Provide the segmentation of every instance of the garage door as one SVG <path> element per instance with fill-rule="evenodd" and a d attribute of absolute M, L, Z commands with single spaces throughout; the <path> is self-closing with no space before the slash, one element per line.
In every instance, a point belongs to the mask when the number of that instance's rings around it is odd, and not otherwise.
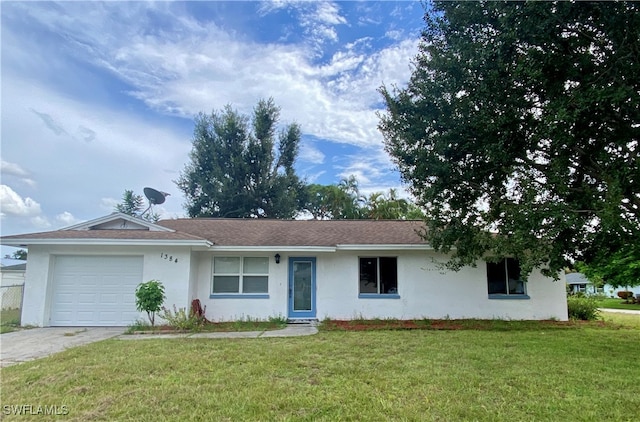
<path fill-rule="evenodd" d="M 135 289 L 142 280 L 143 260 L 142 256 L 57 256 L 55 261 L 52 287 L 53 291 L 51 309 L 50 326 L 126 326 L 140 317 L 135 304 Z"/>

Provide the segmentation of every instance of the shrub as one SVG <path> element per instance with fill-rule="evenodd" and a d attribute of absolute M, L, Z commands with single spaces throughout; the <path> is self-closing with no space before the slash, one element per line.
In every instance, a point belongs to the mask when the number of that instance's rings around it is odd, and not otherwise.
<path fill-rule="evenodd" d="M 618 297 L 619 297 L 622 299 L 628 300 L 628 299 L 633 297 L 633 292 L 629 291 L 621 291 L 617 292 Z"/>
<path fill-rule="evenodd" d="M 167 321 L 168 325 L 179 330 L 196 330 L 202 327 L 204 320 L 196 315 L 192 312 L 187 313 L 186 308 L 177 308 L 173 304 L 173 311 L 164 307 L 162 309 L 162 313 L 159 314 L 160 317 Z"/>
<path fill-rule="evenodd" d="M 136 293 L 136 305 L 138 311 L 145 311 L 147 314 L 152 326 L 154 326 L 155 320 L 155 313 L 160 310 L 165 299 L 164 290 L 164 286 L 157 280 L 151 280 L 145 283 L 141 283 L 137 286 Z"/>
<path fill-rule="evenodd" d="M 568 312 L 569 318 L 573 320 L 585 320 L 589 321 L 599 319 L 598 301 L 596 299 L 589 297 L 583 297 L 571 296 L 567 298 Z"/>

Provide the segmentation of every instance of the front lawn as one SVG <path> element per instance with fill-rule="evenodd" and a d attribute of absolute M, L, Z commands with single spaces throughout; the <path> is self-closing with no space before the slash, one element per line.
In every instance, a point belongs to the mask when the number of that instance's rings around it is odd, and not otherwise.
<path fill-rule="evenodd" d="M 640 311 L 640 304 L 636 304 L 626 303 L 624 299 L 616 298 L 606 298 L 598 301 L 599 303 L 598 305 L 600 308 L 619 309 L 637 310 Z"/>
<path fill-rule="evenodd" d="M 520 329 L 325 331 L 311 337 L 240 339 L 189 339 L 109 340 L 69 350 L 51 357 L 2 369 L 2 412 L 20 405 L 43 406 L 58 406 L 55 410 L 66 410 L 68 415 L 58 418 L 73 421 L 110 420 L 126 421 L 189 420 L 234 421 L 238 420 L 323 421 L 350 420 L 364 421 L 411 420 L 455 421 L 464 420 L 508 421 L 554 420 L 632 420 L 637 416 L 640 403 L 637 386 L 640 373 L 636 346 L 640 343 L 640 330 L 601 322 L 558 327 L 528 324 Z M 5 415 L 6 420 L 29 420 L 29 417 Z M 41 415 L 33 415 L 32 420 L 43 420 Z"/>

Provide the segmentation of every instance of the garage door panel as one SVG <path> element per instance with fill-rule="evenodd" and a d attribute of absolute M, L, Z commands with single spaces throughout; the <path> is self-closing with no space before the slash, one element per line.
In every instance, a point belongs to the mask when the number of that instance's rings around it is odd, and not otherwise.
<path fill-rule="evenodd" d="M 121 298 L 121 296 L 117 294 L 101 294 L 99 300 L 102 304 L 107 305 L 111 305 L 116 306 L 120 303 L 122 303 Z"/>
<path fill-rule="evenodd" d="M 63 326 L 125 326 L 136 320 L 140 316 L 135 305 L 135 289 L 142 280 L 143 258 L 139 256 L 57 256 L 55 262 L 53 280 L 53 288 L 50 325 Z"/>

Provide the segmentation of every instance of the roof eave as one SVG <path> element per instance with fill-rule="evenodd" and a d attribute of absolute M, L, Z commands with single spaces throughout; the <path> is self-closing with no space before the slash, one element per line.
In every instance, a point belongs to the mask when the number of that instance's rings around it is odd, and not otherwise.
<path fill-rule="evenodd" d="M 32 245 L 54 245 L 77 246 L 106 246 L 111 245 L 134 246 L 189 246 L 210 248 L 213 244 L 206 240 L 183 240 L 161 239 L 41 239 L 24 239 L 16 238 L 14 239 L 3 239 L 1 244 L 7 246 L 24 247 L 28 247 Z"/>
<path fill-rule="evenodd" d="M 262 252 L 266 251 L 279 252 L 335 252 L 337 247 L 329 246 L 289 246 L 285 245 L 281 246 L 235 246 L 215 245 L 208 248 L 213 251 L 238 252 Z"/>
<path fill-rule="evenodd" d="M 341 250 L 353 251 L 356 250 L 412 250 L 431 250 L 434 248 L 427 244 L 340 244 L 336 246 L 336 249 Z"/>

